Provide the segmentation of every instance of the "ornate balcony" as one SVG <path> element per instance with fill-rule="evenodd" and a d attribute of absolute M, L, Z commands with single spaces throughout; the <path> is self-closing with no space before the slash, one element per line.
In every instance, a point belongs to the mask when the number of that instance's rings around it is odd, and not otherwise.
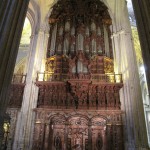
<path fill-rule="evenodd" d="M 22 74 L 14 74 L 12 80 L 12 84 L 23 84 L 21 83 L 25 84 L 26 80 L 26 75 Z"/>
<path fill-rule="evenodd" d="M 38 107 L 54 108 L 65 109 L 75 108 L 78 109 L 101 109 L 106 110 L 115 109 L 119 110 L 120 108 L 119 90 L 123 86 L 122 79 L 122 75 L 120 74 L 80 74 L 60 74 L 42 73 L 38 73 L 37 76 L 37 80 L 36 84 L 39 88 Z"/>
<path fill-rule="evenodd" d="M 38 107 L 45 107 L 53 109 L 69 109 L 73 108 L 78 109 L 99 109 L 108 110 L 112 109 L 115 110 L 119 110 L 120 108 L 119 90 L 123 86 L 122 75 L 120 74 L 115 74 L 114 71 L 113 60 L 107 57 L 98 55 L 94 55 L 91 57 L 87 57 L 82 51 L 78 51 L 75 56 L 72 57 L 57 55 L 48 58 L 45 67 L 45 73 L 37 73 L 36 85 L 39 87 L 38 103 Z"/>
<path fill-rule="evenodd" d="M 20 108 L 22 104 L 23 95 L 26 79 L 26 75 L 20 74 L 14 74 L 12 79 L 12 83 L 10 88 L 9 97 L 9 103 L 8 107 L 11 108 Z"/>
<path fill-rule="evenodd" d="M 90 74 L 92 75 L 80 73 L 81 74 L 66 74 L 52 73 L 54 74 L 50 73 L 45 73 L 46 72 L 42 73 L 37 73 L 37 77 L 36 81 L 43 81 L 48 82 L 57 81 L 61 81 L 63 82 L 69 80 L 73 80 L 77 79 L 82 80 L 91 80 L 92 82 L 105 83 L 123 83 L 122 78 L 122 74 L 110 74 L 112 73 L 106 74 Z"/>

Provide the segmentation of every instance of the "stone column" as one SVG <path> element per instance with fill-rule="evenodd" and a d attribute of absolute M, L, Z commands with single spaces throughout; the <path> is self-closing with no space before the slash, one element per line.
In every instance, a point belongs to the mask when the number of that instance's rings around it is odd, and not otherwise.
<path fill-rule="evenodd" d="M 47 31 L 45 34 L 44 28 L 42 28 L 34 35 L 32 35 L 32 37 L 30 45 L 30 53 L 28 65 L 26 82 L 26 86 L 24 92 L 23 101 L 21 111 L 18 117 L 16 130 L 15 139 L 13 147 L 14 150 L 21 149 L 28 149 L 28 150 L 32 149 L 33 134 L 34 126 L 34 118 L 35 114 L 33 111 L 33 109 L 37 107 L 38 88 L 35 84 L 37 73 L 41 71 L 42 61 L 42 60 L 44 57 L 45 54 L 46 56 L 44 49 L 46 49 L 48 36 L 47 35 Z"/>
<path fill-rule="evenodd" d="M 29 1 L 30 0 L 19 0 L 21 1 L 15 0 L 8 0 L 4 1 L 0 2 L 0 10 L 3 10 L 1 11 L 0 12 L 0 36 L 1 34 L 0 41 L 0 88 L 0 135 L 0 148 L 1 146 L 1 141 L 3 134 L 3 117 L 7 107 L 8 101 L 7 94 L 8 96 L 8 89 L 11 82 L 11 80 L 13 73 L 14 68 L 18 50 L 20 40 L 23 26 Z"/>
<path fill-rule="evenodd" d="M 130 23 L 128 18 L 129 18 L 126 4 L 124 0 L 119 0 L 121 1 L 116 1 L 117 8 L 115 14 L 116 19 L 113 24 L 113 32 L 114 32 L 112 37 L 114 44 L 115 58 L 114 56 L 117 65 L 117 69 L 118 73 L 122 73 L 124 86 L 123 87 L 120 91 L 120 97 L 122 109 L 125 113 L 124 117 L 125 133 L 126 138 L 125 136 L 126 141 L 124 141 L 126 146 L 126 149 L 131 150 L 138 148 L 136 149 L 141 149 L 141 150 L 148 147 L 147 135 L 146 130 L 146 126 L 145 122 L 143 105 L 141 89 L 140 88 L 140 83 L 138 70 L 137 65 L 135 52 L 133 46 L 132 36 Z"/>
<path fill-rule="evenodd" d="M 35 33 L 34 35 L 31 35 L 30 48 L 29 47 L 30 51 L 29 58 L 27 66 L 27 72 L 26 85 L 24 91 L 23 101 L 21 111 L 19 113 L 17 121 L 15 135 L 14 140 L 13 149 L 17 150 L 18 147 L 23 147 L 19 145 L 23 145 L 24 140 L 24 134 L 26 134 L 25 129 L 26 122 L 28 118 L 28 112 L 30 109 L 31 105 L 30 98 L 32 98 L 32 104 L 33 102 L 35 103 L 34 97 L 38 96 L 37 95 L 36 93 L 37 90 L 35 86 L 32 82 L 33 69 L 34 63 L 36 52 L 36 47 L 38 36 L 39 35 Z M 33 94 L 31 97 L 31 93 Z M 33 117 L 32 115 L 31 118 Z"/>
<path fill-rule="evenodd" d="M 143 0 L 145 1 L 139 0 L 132 0 L 133 4 L 133 6 L 135 14 L 137 26 L 139 34 L 140 41 L 142 50 L 142 54 L 144 62 L 145 69 L 147 81 L 149 93 L 150 93 L 150 1 L 148 0 Z"/>
<path fill-rule="evenodd" d="M 133 59 L 129 60 L 131 61 L 127 60 L 127 54 L 125 54 L 126 49 L 125 47 L 124 49 L 125 45 L 124 43 L 121 43 L 125 41 L 126 40 L 122 37 L 126 35 L 125 34 L 123 35 L 123 33 L 119 32 L 116 34 L 114 34 L 112 39 L 114 43 L 116 52 L 115 61 L 116 59 L 117 70 L 123 74 L 123 80 L 124 84 L 123 89 L 121 89 L 120 97 L 121 103 L 121 109 L 125 111 L 126 115 L 124 119 L 124 123 L 126 127 L 125 130 L 125 135 L 127 139 L 125 146 L 130 150 L 130 149 L 134 149 L 135 144 L 134 137 L 134 121 L 132 111 L 133 113 L 133 108 L 132 99 L 136 99 L 131 96 L 133 95 L 130 95 L 130 83 L 134 84 L 133 83 L 134 81 L 132 77 L 132 71 L 130 70 L 134 68 L 135 62 L 134 64 L 131 68 L 131 69 L 129 68 L 128 63 L 129 65 Z M 130 51 L 131 51 L 132 48 L 130 47 L 126 48 Z M 131 38 L 130 35 L 126 38 L 126 39 Z M 135 60 L 134 56 L 133 55 L 132 56 Z M 131 76 L 129 73 L 131 71 Z M 127 53 L 131 53 L 132 52 L 127 52 Z M 122 58 L 125 56 L 125 59 Z M 136 72 L 138 75 L 137 69 Z M 125 64 L 121 66 L 121 64 Z M 130 43 L 131 45 L 131 40 Z"/>

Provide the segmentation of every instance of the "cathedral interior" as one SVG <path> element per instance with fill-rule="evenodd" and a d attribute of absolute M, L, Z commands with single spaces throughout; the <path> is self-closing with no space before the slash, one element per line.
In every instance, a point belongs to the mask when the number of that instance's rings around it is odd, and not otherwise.
<path fill-rule="evenodd" d="M 32 0 L 16 1 L 2 0 L 0 3 L 0 94 L 0 150 L 146 150 L 150 149 L 150 102 L 149 98 L 150 80 L 149 74 L 150 68 L 150 39 L 150 12 L 150 2 L 137 0 L 97 0 Z"/>

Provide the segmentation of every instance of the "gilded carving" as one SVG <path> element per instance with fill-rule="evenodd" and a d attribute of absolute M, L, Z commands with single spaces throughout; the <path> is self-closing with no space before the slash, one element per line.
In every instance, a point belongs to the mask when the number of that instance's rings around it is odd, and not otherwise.
<path fill-rule="evenodd" d="M 34 149 L 41 149 L 41 145 L 44 145 L 44 150 L 74 150 L 72 149 L 81 150 L 99 150 L 101 149 L 106 150 L 117 149 L 121 148 L 123 150 L 122 137 L 122 113 L 120 109 L 120 105 L 119 90 L 123 87 L 121 75 L 115 75 L 114 70 L 114 66 L 112 56 L 111 33 L 109 28 L 112 23 L 106 6 L 101 1 L 93 0 L 66 0 L 59 0 L 53 7 L 52 13 L 49 17 L 49 21 L 51 28 L 49 39 L 48 51 L 45 71 L 43 74 L 43 81 L 39 80 L 41 74 L 38 74 L 36 85 L 39 87 L 39 91 L 37 107 L 35 110 L 36 114 L 35 129 Z M 108 35 L 109 51 L 106 47 L 104 32 L 105 34 L 104 26 L 106 27 L 106 31 Z M 120 128 L 116 126 L 120 124 Z"/>
<path fill-rule="evenodd" d="M 42 148 L 41 145 L 45 145 L 44 146 L 46 150 L 48 148 L 52 150 L 55 149 L 66 149 L 66 145 L 69 149 L 78 148 L 85 149 L 90 146 L 91 143 L 87 142 L 91 137 L 92 139 L 92 150 L 97 149 L 111 149 L 113 146 L 113 149 L 122 147 L 122 150 L 123 150 L 122 143 L 123 143 L 122 132 L 122 121 L 120 120 L 121 121 L 114 123 L 113 118 L 117 118 L 117 115 L 111 115 L 111 111 L 109 112 L 111 117 L 114 117 L 110 119 L 109 124 L 113 124 L 113 126 L 109 125 L 107 125 L 108 121 L 105 118 L 107 117 L 101 111 L 101 115 L 97 116 L 96 116 L 91 112 L 92 117 L 93 119 L 88 118 L 88 114 L 84 113 L 85 114 L 79 113 L 73 116 L 73 112 L 69 114 L 66 115 L 66 113 L 62 111 L 60 116 L 60 114 L 56 112 L 54 114 L 53 111 L 47 119 L 52 123 L 43 125 L 45 124 L 40 123 L 39 119 L 37 123 L 35 123 L 33 149 Z M 40 108 L 35 111 L 40 112 Z M 121 112 L 119 112 L 118 115 L 121 115 Z M 108 144 L 104 144 L 105 142 L 110 143 Z M 120 126 L 117 125 L 120 123 Z M 50 132 L 45 132 L 45 131 L 49 131 Z M 114 139 L 112 142 L 112 138 Z M 48 140 L 50 144 L 48 144 Z"/>

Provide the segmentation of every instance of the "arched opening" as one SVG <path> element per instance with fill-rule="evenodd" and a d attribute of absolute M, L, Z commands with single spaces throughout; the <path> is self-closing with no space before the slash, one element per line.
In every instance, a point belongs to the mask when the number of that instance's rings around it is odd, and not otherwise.
<path fill-rule="evenodd" d="M 30 39 L 32 31 L 31 24 L 28 18 L 26 17 L 24 24 L 24 25 L 21 38 L 18 52 L 16 63 L 15 67 L 14 74 L 13 82 L 25 82 L 20 80 L 22 79 L 24 80 L 24 77 L 23 77 L 27 72 L 27 65 L 29 57 L 30 49 Z"/>

